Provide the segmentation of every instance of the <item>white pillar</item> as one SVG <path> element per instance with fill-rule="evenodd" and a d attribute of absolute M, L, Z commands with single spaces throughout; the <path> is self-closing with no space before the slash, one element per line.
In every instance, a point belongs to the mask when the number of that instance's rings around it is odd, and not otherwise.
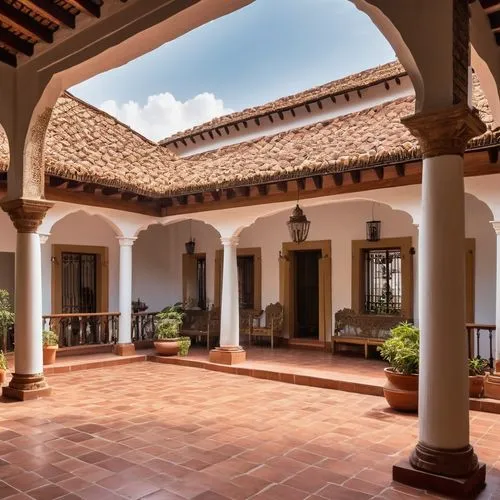
<path fill-rule="evenodd" d="M 484 132 L 485 127 L 476 114 L 462 103 L 447 108 L 418 114 L 401 120 L 418 139 L 423 156 L 422 191 L 422 211 L 419 235 L 418 285 L 420 340 L 419 387 L 419 440 L 410 457 L 410 471 L 404 464 L 393 467 L 393 479 L 413 485 L 417 484 L 446 492 L 458 487 L 468 492 L 484 486 L 485 466 L 480 466 L 469 439 L 469 422 L 468 343 L 465 328 L 465 249 L 464 168 L 463 154 L 469 139 Z M 466 482 L 459 485 L 448 478 L 458 478 Z M 436 484 L 435 477 L 440 477 L 440 485 Z M 428 472 L 435 478 L 430 481 Z"/>
<path fill-rule="evenodd" d="M 239 330 L 239 298 L 237 264 L 237 246 L 240 238 L 234 236 L 229 237 L 222 237 L 221 241 L 224 248 L 223 258 L 222 292 L 221 303 L 220 326 L 220 347 L 210 351 L 209 360 L 215 363 L 230 364 L 235 364 L 240 363 L 246 360 L 246 352 L 240 347 Z"/>
<path fill-rule="evenodd" d="M 118 344 L 115 349 L 115 353 L 122 355 L 127 355 L 132 354 L 135 350 L 132 341 L 131 333 L 132 329 L 131 317 L 132 313 L 132 248 L 136 238 L 119 237 L 120 253 L 119 280 L 119 310 L 120 314 L 119 321 L 119 325 Z"/>
<path fill-rule="evenodd" d="M 496 263 L 496 321 L 495 350 L 495 357 L 497 364 L 500 359 L 500 221 L 495 221 L 491 223 L 497 235 L 496 244 L 496 256 L 497 254 Z"/>
<path fill-rule="evenodd" d="M 41 251 L 39 235 L 35 233 L 18 233 L 15 263 L 15 310 L 16 314 L 15 335 L 15 373 L 23 375 L 43 374 L 42 338 L 42 296 L 41 273 Z"/>
<path fill-rule="evenodd" d="M 36 398 L 49 395 L 51 391 L 44 378 L 43 371 L 42 332 L 42 305 L 41 254 L 40 238 L 37 230 L 47 211 L 53 204 L 43 200 L 18 199 L 2 202 L 2 209 L 8 213 L 17 230 L 15 268 L 15 367 L 12 379 L 8 387 L 3 387 L 3 395 L 9 398 L 24 400 Z"/>
<path fill-rule="evenodd" d="M 238 285 L 237 262 L 237 248 L 239 241 L 239 237 L 233 237 L 229 238 L 220 238 L 224 248 L 223 253 L 223 269 L 222 286 L 221 309 L 220 342 L 221 347 L 231 346 L 232 347 L 239 346 L 239 300 Z"/>
<path fill-rule="evenodd" d="M 446 155 L 424 159 L 422 190 L 422 218 L 419 237 L 419 322 L 421 330 L 419 374 L 420 378 L 419 409 L 420 441 L 428 446 L 444 449 L 459 449 L 469 445 L 469 409 L 467 355 L 467 338 L 465 334 L 465 238 L 463 157 L 456 155 Z"/>

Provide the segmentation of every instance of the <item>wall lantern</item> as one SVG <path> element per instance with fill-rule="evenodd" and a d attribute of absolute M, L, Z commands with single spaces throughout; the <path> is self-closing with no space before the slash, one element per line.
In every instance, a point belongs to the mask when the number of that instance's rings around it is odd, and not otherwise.
<path fill-rule="evenodd" d="M 310 226 L 310 222 L 304 214 L 302 210 L 299 205 L 299 191 L 298 189 L 297 204 L 292 213 L 287 224 L 289 230 L 290 236 L 293 242 L 298 243 L 304 242 L 307 239 Z"/>
<path fill-rule="evenodd" d="M 192 222 L 190 219 L 190 237 L 189 241 L 185 243 L 186 254 L 187 253 L 189 255 L 193 255 L 195 251 L 195 240 L 192 236 Z"/>
<path fill-rule="evenodd" d="M 366 224 L 366 237 L 367 241 L 371 241 L 375 242 L 380 240 L 381 221 L 377 220 L 371 220 L 373 221 L 368 221 Z"/>
<path fill-rule="evenodd" d="M 140 313 L 146 311 L 148 308 L 148 306 L 138 298 L 136 301 L 132 301 L 132 309 L 133 313 Z"/>
<path fill-rule="evenodd" d="M 374 220 L 374 203 L 372 206 L 372 220 L 366 222 L 366 240 L 375 242 L 380 240 L 381 228 L 381 220 Z"/>

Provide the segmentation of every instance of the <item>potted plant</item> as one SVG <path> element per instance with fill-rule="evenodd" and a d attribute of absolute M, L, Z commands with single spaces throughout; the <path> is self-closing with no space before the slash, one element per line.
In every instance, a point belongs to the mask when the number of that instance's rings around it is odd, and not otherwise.
<path fill-rule="evenodd" d="M 419 330 L 413 325 L 407 322 L 402 322 L 391 330 L 390 337 L 378 349 L 383 359 L 389 362 L 390 367 L 384 369 L 387 381 L 384 387 L 384 395 L 389 405 L 396 410 L 405 411 L 416 411 L 418 407 L 418 379 L 419 357 Z"/>
<path fill-rule="evenodd" d="M 483 396 L 484 388 L 484 384 L 485 376 L 488 370 L 489 366 L 488 361 L 478 356 L 475 358 L 469 359 L 468 363 L 469 369 L 469 396 L 475 398 L 479 398 Z"/>
<path fill-rule="evenodd" d="M 179 333 L 183 320 L 185 314 L 179 304 L 165 308 L 156 318 L 156 332 L 154 344 L 157 353 L 161 355 L 176 355 L 179 351 L 181 339 Z"/>
<path fill-rule="evenodd" d="M 49 330 L 45 330 L 42 334 L 43 342 L 43 365 L 50 365 L 55 363 L 58 346 L 58 336 L 54 332 Z"/>
<path fill-rule="evenodd" d="M 3 350 L 7 350 L 7 337 L 9 329 L 14 323 L 15 316 L 11 309 L 10 300 L 8 291 L 0 289 L 0 339 L 2 342 Z"/>
<path fill-rule="evenodd" d="M 0 349 L 0 386 L 4 384 L 6 380 L 7 373 L 8 367 L 6 358 L 4 353 Z"/>

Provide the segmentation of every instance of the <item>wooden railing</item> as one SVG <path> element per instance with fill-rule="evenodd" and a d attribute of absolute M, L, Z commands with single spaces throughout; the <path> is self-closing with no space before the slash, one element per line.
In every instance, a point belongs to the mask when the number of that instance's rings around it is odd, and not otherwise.
<path fill-rule="evenodd" d="M 158 312 L 141 312 L 137 313 L 132 313 L 132 342 L 153 340 L 155 333 L 155 318 Z"/>
<path fill-rule="evenodd" d="M 494 362 L 495 362 L 493 345 L 496 326 L 488 324 L 467 324 L 466 329 L 468 337 L 468 354 L 470 359 L 475 356 L 479 356 L 488 360 L 490 368 L 494 368 Z M 487 343 L 486 350 L 484 347 L 484 342 L 481 342 L 482 337 Z"/>
<path fill-rule="evenodd" d="M 94 313 L 56 314 L 43 316 L 42 320 L 43 330 L 53 330 L 59 337 L 59 347 L 67 347 L 80 345 L 103 344 L 110 344 L 116 342 L 118 338 L 118 326 L 120 313 L 114 312 L 108 312 L 104 313 Z"/>

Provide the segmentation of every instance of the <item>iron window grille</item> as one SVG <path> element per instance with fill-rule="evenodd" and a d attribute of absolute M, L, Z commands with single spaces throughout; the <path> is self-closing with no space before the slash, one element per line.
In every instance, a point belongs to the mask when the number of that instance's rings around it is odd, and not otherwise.
<path fill-rule="evenodd" d="M 239 305 L 240 309 L 254 309 L 254 256 L 239 256 L 237 259 L 238 280 L 239 296 Z"/>
<path fill-rule="evenodd" d="M 402 275 L 401 248 L 389 248 L 387 249 L 374 249 L 366 250 L 364 254 L 365 286 L 364 308 L 366 314 L 393 315 L 397 315 L 401 314 L 402 301 Z"/>
<path fill-rule="evenodd" d="M 200 309 L 205 310 L 207 306 L 206 291 L 206 257 L 197 257 L 197 288 L 198 294 L 197 301 L 197 305 Z"/>

